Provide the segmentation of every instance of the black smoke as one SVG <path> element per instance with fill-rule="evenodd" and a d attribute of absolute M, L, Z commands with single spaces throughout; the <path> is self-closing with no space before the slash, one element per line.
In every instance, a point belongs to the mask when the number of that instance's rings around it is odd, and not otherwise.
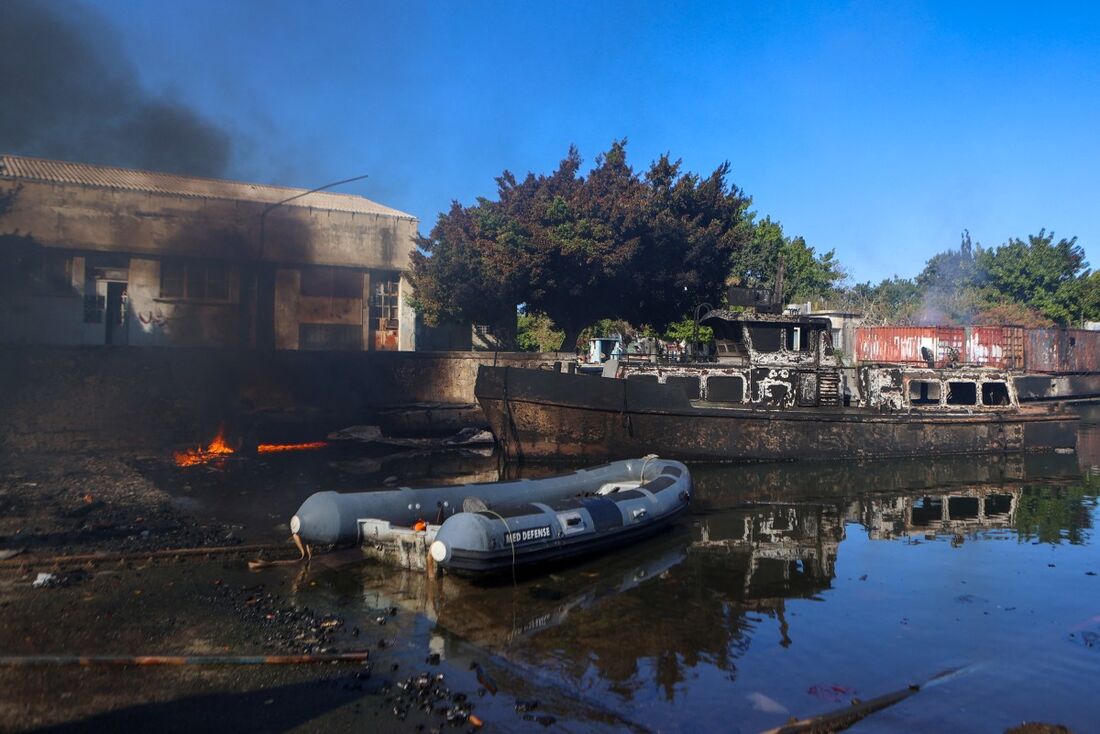
<path fill-rule="evenodd" d="M 124 56 L 117 35 L 101 16 L 75 3 L 41 0 L 0 0 L 0 152 L 211 177 L 223 176 L 233 150 L 229 133 L 177 100 L 156 96 L 140 86 L 133 61 Z"/>

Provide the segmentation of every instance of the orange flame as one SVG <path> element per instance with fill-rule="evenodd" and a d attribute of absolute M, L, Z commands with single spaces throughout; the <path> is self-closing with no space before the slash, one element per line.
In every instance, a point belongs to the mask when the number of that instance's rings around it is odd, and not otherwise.
<path fill-rule="evenodd" d="M 257 453 L 269 453 L 304 450 L 311 450 L 323 448 L 327 446 L 327 442 L 320 441 L 303 443 L 293 444 L 259 444 L 257 448 Z"/>
<path fill-rule="evenodd" d="M 216 438 L 205 448 L 192 449 L 182 452 L 175 452 L 174 457 L 176 465 L 180 467 L 194 466 L 235 453 L 233 449 L 224 440 L 224 426 L 220 426 Z"/>

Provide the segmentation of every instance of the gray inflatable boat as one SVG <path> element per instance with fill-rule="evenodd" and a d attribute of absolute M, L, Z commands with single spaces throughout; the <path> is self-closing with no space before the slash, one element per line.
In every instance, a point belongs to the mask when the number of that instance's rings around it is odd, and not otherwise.
<path fill-rule="evenodd" d="M 650 456 L 615 462 L 547 478 L 441 487 L 353 493 L 319 492 L 306 499 L 291 521 L 291 531 L 310 544 L 349 544 L 367 541 L 364 532 L 380 521 L 407 528 L 420 521 L 427 521 L 431 556 L 443 569 L 467 575 L 485 575 L 567 560 L 620 547 L 661 530 L 689 504 L 693 489 L 690 473 L 682 463 Z"/>

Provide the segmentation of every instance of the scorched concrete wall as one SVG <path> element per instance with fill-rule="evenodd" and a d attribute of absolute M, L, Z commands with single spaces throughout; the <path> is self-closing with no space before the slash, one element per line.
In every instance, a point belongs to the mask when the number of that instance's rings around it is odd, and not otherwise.
<path fill-rule="evenodd" d="M 373 422 L 376 409 L 413 402 L 471 403 L 479 363 L 537 366 L 552 363 L 556 355 L 524 353 L 364 353 L 280 352 L 264 353 L 210 349 L 8 346 L 0 349 L 0 454 L 42 451 L 115 451 L 132 454 L 167 454 L 171 449 L 210 441 L 222 423 L 231 437 L 253 432 L 262 441 L 313 440 L 344 426 Z"/>

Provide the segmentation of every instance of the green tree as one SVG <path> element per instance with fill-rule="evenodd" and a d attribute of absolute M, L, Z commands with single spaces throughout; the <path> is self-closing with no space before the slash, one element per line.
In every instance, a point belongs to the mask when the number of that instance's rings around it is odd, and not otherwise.
<path fill-rule="evenodd" d="M 562 349 L 565 335 L 563 331 L 556 329 L 553 322 L 545 313 L 533 313 L 525 309 L 520 311 L 517 315 L 517 342 L 520 349 L 524 351 L 547 352 L 558 351 Z"/>
<path fill-rule="evenodd" d="M 784 264 L 784 297 L 786 301 L 814 300 L 823 301 L 839 296 L 839 287 L 846 275 L 833 250 L 819 254 L 801 237 L 786 237 L 780 223 L 767 216 L 753 224 L 751 237 L 747 245 L 734 253 L 730 279 L 734 283 L 751 287 L 773 288 L 780 258 Z"/>
<path fill-rule="evenodd" d="M 685 319 L 669 324 L 665 333 L 665 338 L 677 342 L 685 341 L 684 342 L 692 343 L 694 336 L 694 341 L 705 344 L 711 342 L 714 338 L 713 328 L 706 326 L 699 326 L 697 330 L 693 318 L 685 318 Z"/>
<path fill-rule="evenodd" d="M 726 182 L 728 163 L 705 178 L 684 171 L 666 155 L 655 161 L 643 178 L 627 164 L 625 141 L 615 141 L 586 176 L 580 176 L 581 159 L 574 147 L 551 175 L 528 174 L 521 182 L 506 170 L 498 179 L 498 199 L 482 199 L 467 209 L 456 203 L 437 223 L 414 257 L 411 277 L 416 294 L 412 302 L 427 322 L 499 318 L 523 302 L 534 313 L 545 313 L 565 333 L 564 348 L 572 348 L 585 325 L 606 317 L 661 326 L 679 317 L 702 301 L 717 302 L 722 293 L 732 254 L 746 243 L 751 232 L 747 210 L 750 200 Z"/>
<path fill-rule="evenodd" d="M 1083 249 L 1075 243 L 1077 238 L 1054 240 L 1054 232 L 1047 234 L 1044 228 L 1036 235 L 1029 235 L 1027 240 L 1013 238 L 998 248 L 979 253 L 978 259 L 982 274 L 988 283 L 1004 301 L 1022 304 L 1037 310 L 1049 318 L 1065 324 L 1081 317 L 1081 309 L 1077 302 L 1083 296 L 1078 287 L 1078 279 L 1089 277 Z"/>

